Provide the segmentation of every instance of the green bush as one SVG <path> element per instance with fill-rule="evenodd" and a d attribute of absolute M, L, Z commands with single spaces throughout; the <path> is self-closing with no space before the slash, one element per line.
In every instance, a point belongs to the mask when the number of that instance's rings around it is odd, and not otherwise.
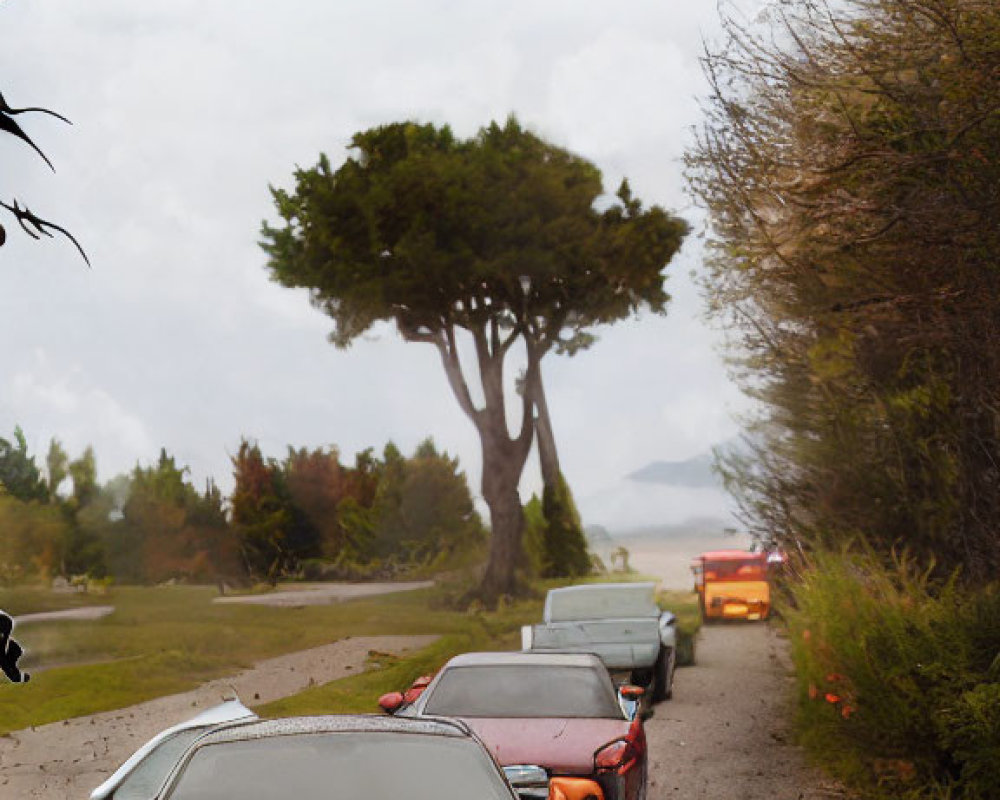
<path fill-rule="evenodd" d="M 592 566 L 580 519 L 570 489 L 561 474 L 556 486 L 545 486 L 543 491 L 542 508 L 546 524 L 544 528 L 542 577 L 576 577 L 590 574 Z"/>
<path fill-rule="evenodd" d="M 657 593 L 657 602 L 661 609 L 673 612 L 677 618 L 676 627 L 677 648 L 676 659 L 676 666 L 691 666 L 695 664 L 696 644 L 696 639 L 702 623 L 702 618 L 699 610 L 697 593 L 691 592 L 685 592 L 670 590 L 665 590 Z"/>
<path fill-rule="evenodd" d="M 800 720 L 804 741 L 843 777 L 875 792 L 970 799 L 993 797 L 1000 782 L 1000 591 L 996 586 L 978 590 L 960 589 L 954 581 L 936 585 L 902 558 L 887 567 L 872 556 L 821 555 L 791 590 L 794 609 L 785 609 L 799 681 Z"/>

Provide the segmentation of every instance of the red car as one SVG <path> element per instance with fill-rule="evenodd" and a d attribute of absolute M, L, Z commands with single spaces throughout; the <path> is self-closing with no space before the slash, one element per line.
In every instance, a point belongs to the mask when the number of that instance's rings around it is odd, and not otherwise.
<path fill-rule="evenodd" d="M 522 797 L 545 796 L 544 780 L 562 776 L 588 778 L 598 782 L 607 800 L 645 800 L 647 783 L 647 750 L 642 718 L 637 714 L 641 688 L 625 686 L 617 692 L 602 661 L 594 655 L 517 652 L 463 654 L 450 660 L 433 679 L 421 678 L 405 693 L 395 692 L 383 696 L 378 703 L 384 710 L 401 716 L 459 718 L 475 732 L 505 770 Z M 537 796 L 516 775 L 530 775 L 535 768 Z"/>

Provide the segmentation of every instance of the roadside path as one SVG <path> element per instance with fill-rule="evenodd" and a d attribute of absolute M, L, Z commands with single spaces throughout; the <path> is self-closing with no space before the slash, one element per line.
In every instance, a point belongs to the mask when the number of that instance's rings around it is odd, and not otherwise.
<path fill-rule="evenodd" d="M 286 589 L 255 595 L 236 595 L 213 598 L 213 603 L 220 603 L 283 606 L 323 605 L 339 601 L 427 588 L 434 585 L 434 581 L 414 581 L 408 582 L 353 583 L 324 583 L 304 588 Z"/>
<path fill-rule="evenodd" d="M 439 637 L 434 635 L 351 637 L 326 645 L 265 660 L 237 675 L 212 681 L 192 691 L 155 699 L 135 706 L 18 731 L 0 738 L 0 800 L 62 800 L 89 797 L 89 792 L 105 780 L 132 752 L 161 730 L 189 718 L 236 692 L 246 706 L 258 705 L 299 692 L 314 683 L 319 684 L 364 671 L 370 650 L 398 654 L 423 648 Z"/>
<path fill-rule="evenodd" d="M 75 620 L 88 621 L 98 619 L 109 615 L 115 611 L 114 606 L 106 605 L 84 606 L 56 611 L 30 613 L 14 617 L 14 621 L 16 625 L 41 622 Z"/>
<path fill-rule="evenodd" d="M 650 760 L 650 800 L 823 800 L 850 796 L 806 762 L 802 750 L 791 743 L 790 710 L 791 665 L 787 655 L 787 643 L 767 624 L 750 623 L 703 626 L 697 645 L 695 666 L 677 669 L 672 700 L 658 704 L 646 726 Z"/>

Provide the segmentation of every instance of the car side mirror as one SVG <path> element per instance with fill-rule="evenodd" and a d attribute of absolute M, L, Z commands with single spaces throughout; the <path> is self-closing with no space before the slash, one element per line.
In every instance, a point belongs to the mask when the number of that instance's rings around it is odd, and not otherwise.
<path fill-rule="evenodd" d="M 618 689 L 622 697 L 632 700 L 637 700 L 645 694 L 645 689 L 642 687 L 634 685 L 625 684 Z"/>
<path fill-rule="evenodd" d="M 549 783 L 548 800 L 604 800 L 604 794 L 599 784 L 592 780 L 580 778 L 558 777 L 552 777 Z"/>
<path fill-rule="evenodd" d="M 381 696 L 378 701 L 379 706 L 387 713 L 392 714 L 396 712 L 404 703 L 404 697 L 402 693 L 397 691 L 388 693 Z"/>

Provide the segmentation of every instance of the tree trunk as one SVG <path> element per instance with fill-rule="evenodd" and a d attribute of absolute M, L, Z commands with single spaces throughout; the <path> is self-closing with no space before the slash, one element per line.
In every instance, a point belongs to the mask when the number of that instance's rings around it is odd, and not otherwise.
<path fill-rule="evenodd" d="M 524 525 L 521 503 L 516 486 L 488 502 L 491 522 L 491 542 L 489 559 L 480 589 L 482 599 L 491 606 L 503 595 L 514 596 L 517 592 L 516 567 L 520 559 L 522 534 Z"/>
<path fill-rule="evenodd" d="M 492 607 L 500 596 L 517 594 L 516 568 L 520 560 L 523 516 L 518 487 L 534 433 L 533 409 L 538 362 L 529 356 L 528 385 L 522 399 L 522 422 L 519 434 L 512 438 L 507 426 L 503 384 L 503 361 L 512 338 L 504 345 L 500 344 L 495 325 L 491 336 L 484 330 L 471 330 L 475 342 L 484 401 L 482 409 L 474 406 L 460 364 L 453 331 L 446 328 L 441 335 L 430 335 L 423 340 L 433 341 L 438 347 L 449 382 L 460 405 L 475 425 L 481 441 L 483 467 L 481 489 L 483 498 L 490 510 L 491 542 L 489 558 L 481 587 L 473 594 Z"/>
<path fill-rule="evenodd" d="M 521 544 L 524 522 L 518 487 L 530 447 L 530 438 L 511 439 L 508 432 L 505 416 L 491 414 L 479 431 L 483 454 L 482 495 L 490 510 L 491 532 L 490 554 L 480 591 L 483 601 L 492 606 L 501 595 L 513 595 L 517 593 L 516 569 L 521 557 Z M 531 433 L 530 420 L 527 431 Z"/>
<path fill-rule="evenodd" d="M 535 394 L 535 407 L 537 412 L 535 420 L 535 427 L 539 457 L 543 482 L 546 487 L 556 487 L 561 473 L 559 461 L 540 369 L 538 369 L 534 388 Z"/>

